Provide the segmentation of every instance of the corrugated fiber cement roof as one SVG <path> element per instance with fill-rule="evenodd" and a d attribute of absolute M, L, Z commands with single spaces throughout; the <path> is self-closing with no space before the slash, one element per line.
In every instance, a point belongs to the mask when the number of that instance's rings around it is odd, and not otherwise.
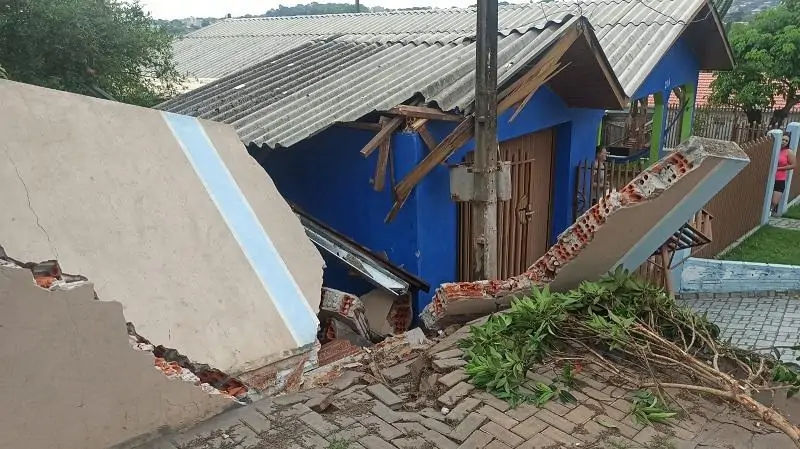
<path fill-rule="evenodd" d="M 224 20 L 187 36 L 174 44 L 179 68 L 202 78 L 225 77 L 158 106 L 164 110 L 232 124 L 244 142 L 288 147 L 337 122 L 353 121 L 375 110 L 387 110 L 419 94 L 444 110 L 467 109 L 474 99 L 475 8 Z M 588 19 L 613 70 L 628 97 L 632 95 L 668 49 L 707 4 L 707 0 L 600 0 L 577 3 L 552 2 L 502 6 L 499 11 L 498 76 L 501 83 L 513 75 L 520 64 L 530 61 L 582 16 Z"/>
<path fill-rule="evenodd" d="M 395 35 L 388 41 L 366 34 L 349 35 L 309 41 L 239 72 L 180 96 L 158 107 L 168 111 L 232 124 L 244 142 L 273 147 L 288 147 L 337 122 L 353 121 L 375 110 L 387 110 L 420 94 L 429 102 L 436 102 L 442 110 L 465 109 L 473 102 L 475 47 L 469 33 L 442 33 L 403 38 Z M 498 78 L 500 83 L 512 76 L 516 70 L 550 45 L 567 27 L 580 21 L 567 13 L 534 23 L 529 29 L 507 31 L 498 41 Z"/>

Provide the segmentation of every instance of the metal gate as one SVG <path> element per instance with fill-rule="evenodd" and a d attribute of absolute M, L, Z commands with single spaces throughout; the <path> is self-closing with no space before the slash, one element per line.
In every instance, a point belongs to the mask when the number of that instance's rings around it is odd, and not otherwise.
<path fill-rule="evenodd" d="M 548 250 L 550 226 L 553 154 L 554 150 L 554 131 L 549 129 L 500 143 L 500 160 L 511 161 L 512 196 L 510 200 L 498 203 L 498 277 L 502 279 L 521 274 Z M 459 280 L 464 281 L 476 280 L 471 278 L 472 251 L 471 238 L 471 207 L 469 203 L 458 203 L 458 258 Z M 471 152 L 466 158 L 469 163 L 474 156 Z"/>

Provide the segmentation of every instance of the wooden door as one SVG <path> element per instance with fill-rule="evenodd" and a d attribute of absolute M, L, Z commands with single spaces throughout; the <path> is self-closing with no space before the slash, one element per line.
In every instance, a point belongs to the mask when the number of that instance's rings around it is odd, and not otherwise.
<path fill-rule="evenodd" d="M 500 143 L 500 159 L 511 163 L 512 198 L 508 201 L 498 202 L 498 277 L 502 279 L 521 274 L 546 252 L 549 246 L 553 156 L 555 142 L 553 128 L 528 135 Z M 463 281 L 471 280 L 472 251 L 471 244 L 471 222 L 470 205 L 466 203 L 459 203 L 458 210 L 459 215 L 458 248 L 459 279 Z M 473 155 L 469 154 L 466 159 L 471 160 Z"/>

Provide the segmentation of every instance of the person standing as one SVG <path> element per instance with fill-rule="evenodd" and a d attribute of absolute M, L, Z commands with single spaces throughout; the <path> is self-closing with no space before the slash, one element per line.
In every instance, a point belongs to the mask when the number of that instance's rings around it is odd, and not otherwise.
<path fill-rule="evenodd" d="M 786 182 L 789 171 L 795 169 L 796 157 L 790 148 L 790 134 L 784 134 L 782 138 L 782 144 L 778 159 L 777 168 L 771 203 L 772 207 L 772 214 L 776 216 L 779 205 L 786 188 Z"/>
<path fill-rule="evenodd" d="M 596 157 L 593 163 L 594 184 L 596 189 L 605 189 L 606 162 L 608 155 L 607 149 L 603 146 L 596 146 Z"/>

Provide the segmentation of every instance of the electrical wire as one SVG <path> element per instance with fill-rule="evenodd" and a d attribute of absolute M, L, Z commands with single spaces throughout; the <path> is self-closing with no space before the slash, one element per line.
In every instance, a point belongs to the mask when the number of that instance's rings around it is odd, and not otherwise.
<path fill-rule="evenodd" d="M 710 1 L 708 5 L 708 11 L 702 17 L 691 20 L 687 20 L 676 18 L 646 3 L 645 0 L 636 0 L 634 3 L 640 4 L 653 12 L 666 19 L 664 22 L 655 21 L 651 22 L 642 21 L 638 22 L 631 21 L 625 22 L 621 19 L 602 26 L 631 25 L 689 25 L 706 21 L 711 16 L 714 6 Z M 567 12 L 575 14 L 580 16 L 584 16 L 583 5 L 589 2 L 576 2 L 571 4 L 573 9 Z M 538 3 L 545 20 L 549 21 L 548 13 L 545 4 L 550 2 L 539 1 Z M 604 4 L 615 4 L 632 3 L 624 1 L 601 1 L 591 3 Z M 560 1 L 552 3 L 563 5 Z"/>

